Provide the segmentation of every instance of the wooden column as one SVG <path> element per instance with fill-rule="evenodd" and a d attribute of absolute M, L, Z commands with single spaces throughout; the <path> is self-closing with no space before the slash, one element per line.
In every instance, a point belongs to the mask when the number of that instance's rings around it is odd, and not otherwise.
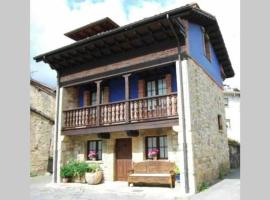
<path fill-rule="evenodd" d="M 102 80 L 98 80 L 100 81 L 95 81 L 97 90 L 96 95 L 96 125 L 99 126 L 100 124 L 100 95 L 101 97 L 100 93 L 101 95 L 100 90 L 100 88 Z"/>
<path fill-rule="evenodd" d="M 128 122 L 130 121 L 129 104 L 130 93 L 129 90 L 129 76 L 132 74 L 126 74 L 122 76 L 125 78 L 125 101 L 126 99 L 125 108 L 125 121 Z"/>

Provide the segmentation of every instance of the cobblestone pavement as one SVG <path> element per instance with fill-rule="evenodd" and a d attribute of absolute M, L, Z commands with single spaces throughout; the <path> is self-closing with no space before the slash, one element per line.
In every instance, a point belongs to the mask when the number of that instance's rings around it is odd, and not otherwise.
<path fill-rule="evenodd" d="M 128 187 L 126 182 L 106 182 L 102 184 L 96 185 L 92 185 L 73 183 L 67 183 L 55 184 L 51 183 L 51 176 L 47 176 L 31 178 L 31 184 L 30 188 L 31 194 L 31 200 L 127 200 L 153 200 L 151 199 L 160 200 L 240 200 L 240 170 L 233 170 L 225 179 L 219 182 L 208 189 L 202 192 L 190 197 L 184 197 L 184 195 L 180 193 L 180 184 L 176 185 L 176 188 L 172 189 L 167 187 Z"/>

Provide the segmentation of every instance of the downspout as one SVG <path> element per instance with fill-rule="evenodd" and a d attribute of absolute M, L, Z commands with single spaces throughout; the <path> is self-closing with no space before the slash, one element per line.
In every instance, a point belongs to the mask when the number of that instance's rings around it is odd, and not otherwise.
<path fill-rule="evenodd" d="M 184 92 L 183 85 L 183 76 L 182 72 L 181 55 L 181 51 L 180 42 L 177 34 L 173 25 L 170 17 L 168 13 L 166 16 L 166 17 L 169 23 L 171 29 L 177 41 L 178 54 L 180 77 L 181 93 L 180 93 L 182 104 L 181 103 L 183 126 L 183 144 L 184 162 L 184 169 L 185 175 L 184 173 L 185 179 L 185 192 L 188 193 L 189 193 L 190 190 L 189 185 L 188 165 L 187 147 L 186 136 L 187 133 L 186 128 L 185 109 L 185 104 L 183 90 Z"/>
<path fill-rule="evenodd" d="M 59 115 L 59 111 L 60 93 L 60 89 L 59 82 L 60 84 L 59 77 L 59 73 L 57 70 L 57 82 L 56 99 L 56 107 L 55 124 L 55 132 L 54 147 L 53 170 L 53 182 L 56 183 L 57 181 L 57 172 L 58 154 L 58 131 Z"/>

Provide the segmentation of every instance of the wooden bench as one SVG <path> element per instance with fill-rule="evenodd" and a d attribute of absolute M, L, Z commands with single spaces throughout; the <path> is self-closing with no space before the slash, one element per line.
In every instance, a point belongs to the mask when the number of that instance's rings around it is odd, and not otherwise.
<path fill-rule="evenodd" d="M 130 186 L 130 184 L 166 184 L 170 185 L 171 188 L 176 186 L 175 185 L 175 174 L 174 170 L 175 166 L 175 163 L 167 161 L 155 160 L 149 160 L 145 161 L 136 163 L 133 163 L 132 170 L 130 170 L 128 177 L 128 186 Z"/>

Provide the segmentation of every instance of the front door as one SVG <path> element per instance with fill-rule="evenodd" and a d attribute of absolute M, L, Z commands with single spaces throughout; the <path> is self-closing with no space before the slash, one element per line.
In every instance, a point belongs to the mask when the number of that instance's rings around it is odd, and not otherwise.
<path fill-rule="evenodd" d="M 116 180 L 119 181 L 127 181 L 128 173 L 132 166 L 132 143 L 131 138 L 127 138 L 123 139 L 117 139 L 116 142 Z"/>

